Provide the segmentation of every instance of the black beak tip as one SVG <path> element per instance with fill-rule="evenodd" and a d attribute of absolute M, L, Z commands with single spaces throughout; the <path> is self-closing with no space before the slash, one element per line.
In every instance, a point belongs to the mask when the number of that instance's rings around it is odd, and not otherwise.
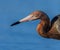
<path fill-rule="evenodd" d="M 11 26 L 18 25 L 16 24 L 22 23 L 18 21 L 10 25 Z"/>

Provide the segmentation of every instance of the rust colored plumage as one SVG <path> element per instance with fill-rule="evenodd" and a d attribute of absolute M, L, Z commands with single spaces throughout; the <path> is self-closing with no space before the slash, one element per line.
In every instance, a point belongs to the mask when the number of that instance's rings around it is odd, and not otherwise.
<path fill-rule="evenodd" d="M 25 18 L 22 19 L 17 22 L 13 23 L 11 26 L 18 24 L 22 22 L 26 22 L 27 21 L 40 19 L 42 21 L 38 24 L 37 29 L 37 31 L 39 34 L 40 35 L 43 37 L 47 38 L 60 39 L 60 30 L 59 32 L 60 28 L 60 15 L 55 16 L 52 20 L 51 22 L 47 14 L 41 11 L 34 11 L 34 12 L 30 14 L 30 15 Z"/>

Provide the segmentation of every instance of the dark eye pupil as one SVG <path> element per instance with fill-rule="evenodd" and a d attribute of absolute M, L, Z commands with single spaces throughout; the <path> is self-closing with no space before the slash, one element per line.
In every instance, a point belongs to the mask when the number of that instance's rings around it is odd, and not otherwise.
<path fill-rule="evenodd" d="M 38 15 L 34 16 L 37 17 L 37 16 Z"/>

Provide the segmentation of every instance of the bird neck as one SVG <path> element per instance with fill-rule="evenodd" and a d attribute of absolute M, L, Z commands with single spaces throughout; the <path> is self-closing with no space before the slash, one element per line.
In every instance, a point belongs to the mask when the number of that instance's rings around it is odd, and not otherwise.
<path fill-rule="evenodd" d="M 42 36 L 44 37 L 48 37 L 47 33 L 50 29 L 51 24 L 50 23 L 50 19 L 46 16 L 43 17 L 45 18 L 39 19 L 42 21 L 38 24 L 37 29 L 38 33 Z"/>

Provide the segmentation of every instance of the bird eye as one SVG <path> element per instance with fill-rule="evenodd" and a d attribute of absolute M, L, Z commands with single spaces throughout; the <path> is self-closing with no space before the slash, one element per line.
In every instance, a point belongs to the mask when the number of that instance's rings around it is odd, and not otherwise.
<path fill-rule="evenodd" d="M 36 17 L 37 17 L 37 15 L 33 15 Z"/>

